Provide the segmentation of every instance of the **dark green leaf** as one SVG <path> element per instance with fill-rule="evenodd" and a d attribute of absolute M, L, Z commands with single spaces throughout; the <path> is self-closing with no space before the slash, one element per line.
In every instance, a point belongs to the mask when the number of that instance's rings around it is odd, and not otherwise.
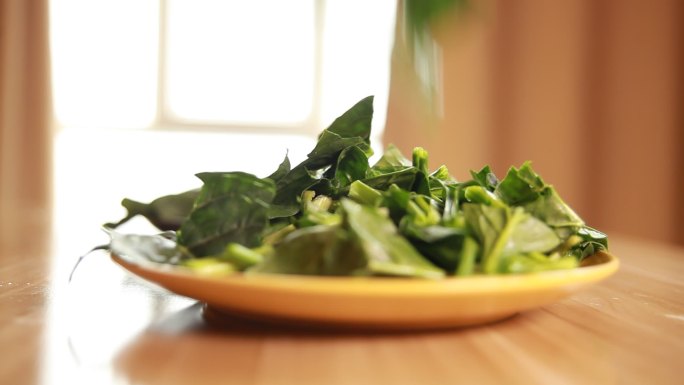
<path fill-rule="evenodd" d="M 269 205 L 275 193 L 274 183 L 269 179 L 260 179 L 250 174 L 239 172 L 232 173 L 205 173 L 197 175 L 204 183 L 191 215 L 183 224 L 178 234 L 179 243 L 198 257 L 220 254 L 229 243 L 236 242 L 248 247 L 253 247 L 260 244 L 262 231 L 267 227 Z"/>
<path fill-rule="evenodd" d="M 466 235 L 466 229 L 447 227 L 436 225 L 421 227 L 410 221 L 405 221 L 401 229 L 402 233 L 407 237 L 416 249 L 433 263 L 443 269 L 450 272 L 455 271 L 459 261 L 464 239 Z"/>
<path fill-rule="evenodd" d="M 390 144 L 386 149 L 382 156 L 372 167 L 373 172 L 385 173 L 397 171 L 411 166 L 411 161 L 404 156 L 396 146 Z"/>
<path fill-rule="evenodd" d="M 393 183 L 384 191 L 381 206 L 386 207 L 389 211 L 390 217 L 395 224 L 399 224 L 401 220 L 407 213 L 407 207 L 411 197 L 411 193 L 405 189 L 403 189 Z"/>
<path fill-rule="evenodd" d="M 364 143 L 364 139 L 360 137 L 343 137 L 326 129 L 321 135 L 314 149 L 308 154 L 308 158 L 296 167 L 305 167 L 309 170 L 317 170 L 331 166 L 336 163 L 340 153 L 346 148 L 360 145 Z"/>
<path fill-rule="evenodd" d="M 584 226 L 584 227 L 580 229 L 577 233 L 584 241 L 592 241 L 600 244 L 607 249 L 608 247 L 608 239 L 606 234 L 588 226 Z"/>
<path fill-rule="evenodd" d="M 532 170 L 529 162 L 526 162 L 518 169 L 511 167 L 506 176 L 496 187 L 495 192 L 507 205 L 519 205 L 532 202 L 537 199 L 542 191 L 546 186 L 542 179 Z"/>
<path fill-rule="evenodd" d="M 272 218 L 286 217 L 294 215 L 299 211 L 299 206 L 298 199 L 302 192 L 308 189 L 319 180 L 309 172 L 305 167 L 300 164 L 279 180 L 277 184 L 277 192 L 274 198 L 272 207 L 270 208 L 269 217 Z"/>
<path fill-rule="evenodd" d="M 509 205 L 521 205 L 530 213 L 540 219 L 553 228 L 568 227 L 580 227 L 585 224 L 578 215 L 562 200 L 553 187 L 546 184 L 532 169 L 529 162 L 525 162 L 519 169 L 511 168 L 505 178 L 500 182 L 495 191 L 496 195 Z"/>
<path fill-rule="evenodd" d="M 533 215 L 547 223 L 550 226 L 555 228 L 562 227 L 580 227 L 584 225 L 583 221 L 560 197 L 554 188 L 549 186 L 543 189 L 539 194 L 538 198 L 524 205 L 524 208 Z"/>
<path fill-rule="evenodd" d="M 308 155 L 307 159 L 295 167 L 288 173 L 280 178 L 277 183 L 277 192 L 273 201 L 278 208 L 272 211 L 272 215 L 296 214 L 298 210 L 298 204 L 297 200 L 301 193 L 316 184 L 319 178 L 315 173 L 320 170 L 332 169 L 333 174 L 340 153 L 347 148 L 357 146 L 364 152 L 370 152 L 369 141 L 373 107 L 373 97 L 368 97 L 358 103 L 334 121 L 332 125 L 319 136 L 316 146 Z"/>
<path fill-rule="evenodd" d="M 287 154 L 286 154 L 284 159 L 276 170 L 270 175 L 267 178 L 272 180 L 277 183 L 279 181 L 289 173 L 291 169 L 291 166 L 289 158 Z"/>
<path fill-rule="evenodd" d="M 373 96 L 368 96 L 357 103 L 342 115 L 337 118 L 327 129 L 328 132 L 334 133 L 343 138 L 361 137 L 367 143 L 369 143 L 373 113 Z"/>
<path fill-rule="evenodd" d="M 252 268 L 249 272 L 260 273 L 295 274 L 318 275 L 353 275 L 365 267 L 366 261 L 362 254 L 354 249 L 354 245 L 350 243 L 344 231 L 337 226 L 314 226 L 297 230 L 291 233 L 277 245 L 274 253 L 266 257 L 263 263 Z"/>
<path fill-rule="evenodd" d="M 369 168 L 368 159 L 365 153 L 357 146 L 345 148 L 340 154 L 335 170 L 334 179 L 338 187 L 345 187 L 355 181 L 360 180 L 365 178 Z"/>
<path fill-rule="evenodd" d="M 387 190 L 392 185 L 396 185 L 401 188 L 406 190 L 410 190 L 414 184 L 418 170 L 413 167 L 409 167 L 402 170 L 387 173 L 364 179 L 363 182 L 369 186 L 379 190 Z"/>
<path fill-rule="evenodd" d="M 583 259 L 600 251 L 604 251 L 608 249 L 608 239 L 606 234 L 587 226 L 585 226 L 578 230 L 576 234 L 580 239 L 580 240 L 577 244 L 573 246 L 569 253 L 580 261 Z"/>
<path fill-rule="evenodd" d="M 178 194 L 162 196 L 147 204 L 128 199 L 124 199 L 121 204 L 127 209 L 127 215 L 122 219 L 115 223 L 107 223 L 103 227 L 114 229 L 138 215 L 145 217 L 149 222 L 162 231 L 174 231 L 179 229 L 182 223 L 188 216 L 192 210 L 195 200 L 199 194 L 199 189 L 194 189 Z"/>
<path fill-rule="evenodd" d="M 400 235 L 391 220 L 377 208 L 360 205 L 348 199 L 343 199 L 341 203 L 345 213 L 345 220 L 353 240 L 358 242 L 359 247 L 368 260 L 367 269 L 372 274 L 419 277 L 426 278 L 440 278 L 444 276 L 444 272 L 422 257 L 405 238 Z"/>
<path fill-rule="evenodd" d="M 493 192 L 499 183 L 498 179 L 489 166 L 487 165 L 477 172 L 471 170 L 470 173 L 474 181 L 476 181 L 481 187 L 485 188 L 489 191 Z"/>

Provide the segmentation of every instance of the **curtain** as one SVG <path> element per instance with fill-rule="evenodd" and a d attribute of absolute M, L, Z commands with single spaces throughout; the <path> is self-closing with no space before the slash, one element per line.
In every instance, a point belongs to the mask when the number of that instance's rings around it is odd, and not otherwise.
<path fill-rule="evenodd" d="M 51 221 L 51 116 L 49 84 L 48 17 L 48 0 L 1 0 L 0 5 L 0 255 L 7 258 L 13 251 L 25 255 L 38 252 L 48 244 Z"/>
<path fill-rule="evenodd" d="M 385 140 L 408 153 L 413 145 L 421 145 L 429 151 L 432 167 L 445 163 L 457 178 L 468 178 L 467 171 L 489 163 L 501 178 L 510 166 L 529 160 L 546 181 L 556 186 L 562 196 L 590 225 L 608 232 L 684 244 L 684 227 L 680 224 L 684 213 L 684 115 L 684 3 L 677 0 L 640 1 L 636 0 L 564 0 L 551 2 L 543 0 L 472 0 L 468 8 L 458 9 L 433 23 L 431 31 L 441 51 L 441 114 L 434 118 L 417 89 L 414 72 L 400 46 L 395 48 Z"/>

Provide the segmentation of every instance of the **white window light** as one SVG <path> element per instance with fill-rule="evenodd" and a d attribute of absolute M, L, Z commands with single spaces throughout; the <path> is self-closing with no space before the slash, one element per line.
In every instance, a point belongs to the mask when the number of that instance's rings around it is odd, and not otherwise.
<path fill-rule="evenodd" d="M 258 132 L 265 128 L 279 132 L 317 133 L 353 103 L 370 94 L 376 94 L 375 135 L 382 129 L 389 83 L 389 60 L 393 34 L 395 1 L 331 0 L 289 0 L 214 1 L 208 0 L 51 0 L 51 40 L 53 52 L 53 80 L 56 115 L 62 126 L 96 128 L 212 128 Z"/>

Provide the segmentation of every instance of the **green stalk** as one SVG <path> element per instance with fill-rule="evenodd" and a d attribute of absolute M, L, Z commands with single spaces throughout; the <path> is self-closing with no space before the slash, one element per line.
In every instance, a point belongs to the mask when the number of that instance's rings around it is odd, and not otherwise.
<path fill-rule="evenodd" d="M 475 261 L 479 250 L 479 246 L 477 242 L 471 236 L 466 236 L 463 244 L 459 264 L 456 273 L 457 276 L 464 276 L 473 274 L 475 267 Z"/>
<path fill-rule="evenodd" d="M 238 243 L 229 243 L 224 252 L 220 255 L 220 259 L 229 262 L 241 270 L 259 263 L 263 262 L 263 256 L 259 253 Z"/>
<path fill-rule="evenodd" d="M 371 187 L 359 180 L 352 182 L 349 192 L 349 197 L 360 203 L 369 205 L 373 206 L 377 206 L 381 202 L 383 197 L 381 192 Z"/>
<path fill-rule="evenodd" d="M 518 207 L 513 210 L 513 213 L 502 230 L 493 246 L 487 255 L 484 256 L 483 261 L 483 270 L 485 274 L 494 274 L 498 272 L 501 253 L 502 253 L 503 249 L 511 236 L 515 228 L 524 218 L 524 210 Z"/>
<path fill-rule="evenodd" d="M 428 152 L 424 148 L 420 147 L 414 147 L 412 155 L 412 160 L 413 166 L 423 173 L 425 176 L 429 176 L 428 167 Z"/>

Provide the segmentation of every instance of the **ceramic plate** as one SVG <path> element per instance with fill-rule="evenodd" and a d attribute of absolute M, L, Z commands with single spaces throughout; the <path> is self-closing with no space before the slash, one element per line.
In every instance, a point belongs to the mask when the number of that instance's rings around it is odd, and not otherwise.
<path fill-rule="evenodd" d="M 140 263 L 113 255 L 113 260 L 132 273 L 178 294 L 202 301 L 212 309 L 212 318 L 218 314 L 234 314 L 244 317 L 291 323 L 390 329 L 420 329 L 474 325 L 503 319 L 520 312 L 547 305 L 606 278 L 615 272 L 619 264 L 617 258 L 607 253 L 600 253 L 584 260 L 582 267 L 570 270 L 562 270 L 520 275 L 458 277 L 435 281 L 402 278 L 356 277 L 328 277 L 285 275 L 239 275 L 223 277 L 210 277 L 198 275 L 181 267 L 152 263 Z"/>

